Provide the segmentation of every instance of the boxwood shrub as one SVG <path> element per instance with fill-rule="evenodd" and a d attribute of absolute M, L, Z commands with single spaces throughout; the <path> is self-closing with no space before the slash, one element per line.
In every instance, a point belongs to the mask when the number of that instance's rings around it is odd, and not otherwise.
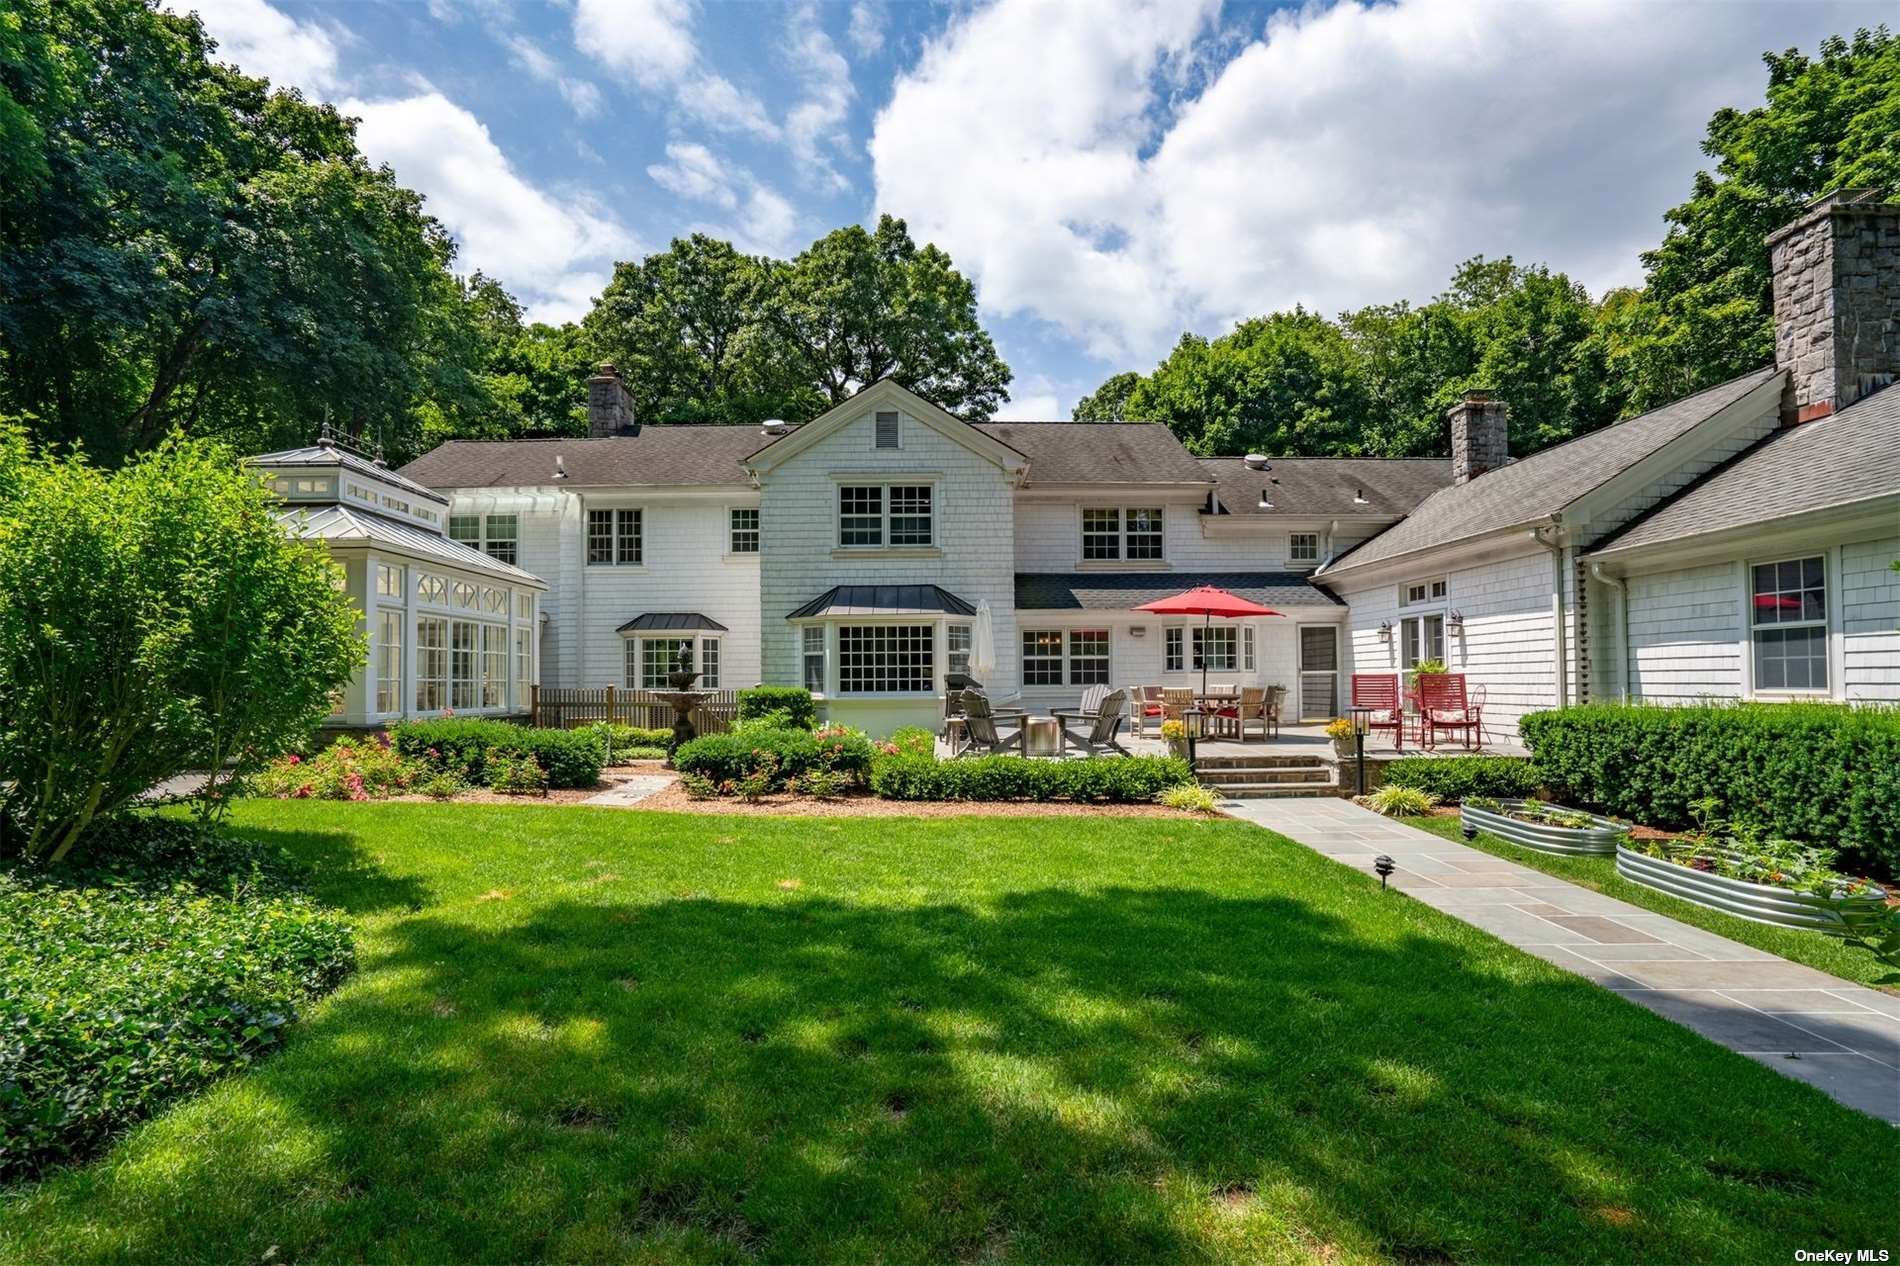
<path fill-rule="evenodd" d="M 1684 828 L 1693 824 L 1692 803 L 1708 797 L 1716 802 L 1716 817 L 1752 825 L 1791 839 L 1841 850 L 1841 867 L 1887 878 L 1900 877 L 1900 709 L 1819 703 L 1670 706 L 1642 705 L 1587 705 L 1529 714 L 1519 728 L 1550 788 L 1565 803 L 1602 810 L 1660 828 Z"/>
<path fill-rule="evenodd" d="M 1444 803 L 1461 802 L 1471 795 L 1498 798 L 1529 798 L 1543 786 L 1542 774 L 1528 758 L 1499 756 L 1404 757 L 1385 765 L 1383 775 L 1384 785 L 1410 788 L 1425 791 Z"/>
<path fill-rule="evenodd" d="M 757 720 L 774 713 L 783 713 L 790 728 L 812 729 L 816 723 L 816 704 L 810 690 L 800 687 L 762 685 L 740 690 L 737 697 L 739 721 Z"/>
<path fill-rule="evenodd" d="M 664 747 L 672 740 L 671 728 L 640 727 L 618 723 L 599 722 L 583 728 L 585 732 L 598 735 L 605 739 L 610 739 L 616 755 L 623 749 L 636 748 Z"/>
<path fill-rule="evenodd" d="M 1151 803 L 1165 788 L 1193 781 L 1187 761 L 1169 756 L 1095 757 L 1070 760 L 1035 760 L 1012 756 L 982 756 L 940 761 L 924 755 L 899 755 L 880 758 L 873 767 L 871 786 L 876 794 L 887 799 L 921 801 L 1068 801 L 1106 803 Z"/>
<path fill-rule="evenodd" d="M 28 1177 L 51 1165 L 84 1158 L 115 1134 L 168 1102 L 274 1049 L 301 1006 L 335 986 L 354 966 L 351 930 L 341 915 L 299 896 L 281 869 L 281 854 L 196 824 L 160 819 L 137 819 L 105 826 L 83 865 L 44 870 L 0 862 L 0 1181 Z"/>
<path fill-rule="evenodd" d="M 859 784 L 864 782 L 871 766 L 872 746 L 864 734 L 839 727 L 828 727 L 817 732 L 795 729 L 762 729 L 702 736 L 680 746 L 674 755 L 675 767 L 682 772 L 703 777 L 716 784 L 743 779 L 761 763 L 761 753 L 768 753 L 777 760 L 777 771 L 771 785 L 775 790 L 812 769 L 838 773 Z"/>
<path fill-rule="evenodd" d="M 598 784 L 605 753 L 601 735 L 592 728 L 573 729 L 531 728 L 483 718 L 446 717 L 400 723 L 389 730 L 393 742 L 402 756 L 425 760 L 438 768 L 456 772 L 472 782 L 485 784 L 488 753 L 494 749 L 531 755 L 547 773 L 550 788 L 586 788 Z"/>

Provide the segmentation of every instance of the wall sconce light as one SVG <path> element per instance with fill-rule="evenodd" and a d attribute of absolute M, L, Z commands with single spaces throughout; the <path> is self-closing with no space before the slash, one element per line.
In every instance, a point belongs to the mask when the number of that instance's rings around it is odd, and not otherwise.
<path fill-rule="evenodd" d="M 1390 644 L 1393 634 L 1393 627 L 1391 621 L 1386 621 L 1381 623 L 1378 629 L 1378 635 L 1382 643 Z"/>
<path fill-rule="evenodd" d="M 1147 626 L 1136 625 L 1129 628 L 1130 636 L 1137 639 L 1145 637 L 1148 631 Z"/>
<path fill-rule="evenodd" d="M 1448 620 L 1448 627 L 1454 631 L 1462 633 L 1465 621 L 1461 611 L 1454 610 L 1449 613 Z"/>

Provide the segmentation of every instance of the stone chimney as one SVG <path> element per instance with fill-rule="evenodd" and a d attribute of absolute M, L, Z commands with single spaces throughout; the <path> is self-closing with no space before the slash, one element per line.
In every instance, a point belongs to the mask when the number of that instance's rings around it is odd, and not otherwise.
<path fill-rule="evenodd" d="M 1893 381 L 1900 370 L 1900 204 L 1880 203 L 1870 191 L 1854 190 L 1830 194 L 1814 201 L 1797 220 L 1770 235 L 1777 366 L 1791 375 L 1783 399 L 1783 421 L 1790 424 L 1820 419 Z"/>
<path fill-rule="evenodd" d="M 602 362 L 596 375 L 588 379 L 588 418 L 590 439 L 634 433 L 635 427 L 632 399 L 614 364 Z"/>
<path fill-rule="evenodd" d="M 1452 468 L 1454 483 L 1461 484 L 1508 463 L 1508 408 L 1486 391 L 1469 391 L 1448 412 L 1452 443 Z"/>

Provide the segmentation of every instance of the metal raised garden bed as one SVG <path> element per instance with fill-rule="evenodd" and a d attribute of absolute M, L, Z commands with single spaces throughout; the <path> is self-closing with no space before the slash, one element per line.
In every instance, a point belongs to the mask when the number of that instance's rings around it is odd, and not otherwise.
<path fill-rule="evenodd" d="M 1511 842 L 1542 852 L 1563 855 L 1610 855 L 1626 835 L 1627 828 L 1607 818 L 1585 814 L 1593 824 L 1579 829 L 1549 823 L 1529 822 L 1509 816 L 1508 810 L 1523 808 L 1528 802 L 1519 798 L 1498 801 L 1504 811 L 1493 811 L 1465 804 L 1461 808 L 1461 821 L 1467 837 L 1481 830 Z"/>
<path fill-rule="evenodd" d="M 1727 877 L 1647 855 L 1619 846 L 1616 850 L 1616 871 L 1627 879 L 1704 906 L 1758 922 L 1799 929 L 1824 929 L 1841 926 L 1839 910 L 1843 907 L 1882 901 L 1884 896 L 1878 892 L 1850 897 L 1832 897 Z"/>

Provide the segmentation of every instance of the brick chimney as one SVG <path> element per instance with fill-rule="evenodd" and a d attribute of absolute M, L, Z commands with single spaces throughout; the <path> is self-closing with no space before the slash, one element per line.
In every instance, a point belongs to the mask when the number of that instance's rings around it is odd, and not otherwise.
<path fill-rule="evenodd" d="M 1822 418 L 1893 381 L 1900 370 L 1900 204 L 1880 203 L 1870 191 L 1850 189 L 1818 198 L 1793 222 L 1770 235 L 1777 365 L 1791 376 L 1783 398 L 1783 421 L 1792 424 Z"/>
<path fill-rule="evenodd" d="M 597 374 L 588 380 L 588 421 L 590 438 L 600 438 L 633 433 L 636 428 L 631 396 L 613 364 L 603 362 L 598 368 Z"/>
<path fill-rule="evenodd" d="M 1452 443 L 1452 471 L 1455 484 L 1461 484 L 1508 463 L 1508 408 L 1486 391 L 1469 391 L 1448 412 Z"/>

